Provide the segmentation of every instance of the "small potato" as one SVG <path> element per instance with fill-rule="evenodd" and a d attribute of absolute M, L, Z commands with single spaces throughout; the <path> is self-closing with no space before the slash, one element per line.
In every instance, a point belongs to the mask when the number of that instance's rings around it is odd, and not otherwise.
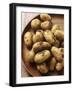
<path fill-rule="evenodd" d="M 61 61 L 62 59 L 62 54 L 60 50 L 59 49 L 59 48 L 53 46 L 51 49 L 51 51 L 53 55 L 57 60 L 57 61 Z"/>
<path fill-rule="evenodd" d="M 33 43 L 41 41 L 43 41 L 43 37 L 44 39 L 43 34 L 41 30 L 40 31 L 36 31 L 36 34 L 33 35 Z"/>
<path fill-rule="evenodd" d="M 37 69 L 41 74 L 45 74 L 48 73 L 49 68 L 47 67 L 46 63 L 42 63 L 42 64 L 37 65 Z"/>
<path fill-rule="evenodd" d="M 59 63 L 56 64 L 56 69 L 57 71 L 61 71 L 63 68 L 62 63 L 57 62 Z"/>
<path fill-rule="evenodd" d="M 31 50 L 30 52 L 29 50 L 28 57 L 28 61 L 32 63 L 33 61 L 34 63 L 34 58 L 35 54 L 33 50 Z"/>
<path fill-rule="evenodd" d="M 33 46 L 32 48 L 35 53 L 39 52 L 40 51 L 45 50 L 48 49 L 46 50 L 50 49 L 51 45 L 47 42 L 36 42 Z"/>
<path fill-rule="evenodd" d="M 64 40 L 64 31 L 60 30 L 56 30 L 54 33 L 55 37 L 59 40 Z"/>
<path fill-rule="evenodd" d="M 53 57 L 51 60 L 49 66 L 50 64 L 50 69 L 49 67 L 50 71 L 54 71 L 56 63 L 56 59 Z"/>
<path fill-rule="evenodd" d="M 41 28 L 44 29 L 42 30 L 51 29 L 52 26 L 52 22 L 50 21 L 45 21 L 41 23 Z"/>
<path fill-rule="evenodd" d="M 32 33 L 30 32 L 26 32 L 24 36 L 24 40 L 25 44 L 27 47 L 31 47 L 32 45 Z"/>
<path fill-rule="evenodd" d="M 44 36 L 46 40 L 47 41 L 51 44 L 55 43 L 54 42 L 54 37 L 51 31 L 50 30 L 46 30 L 45 32 L 44 30 Z"/>
<path fill-rule="evenodd" d="M 40 28 L 41 21 L 38 19 L 33 19 L 31 22 L 31 27 L 34 31 L 35 30 Z"/>
<path fill-rule="evenodd" d="M 54 25 L 53 26 L 51 30 L 53 34 L 56 30 L 60 30 L 61 29 L 60 25 L 56 24 Z"/>
<path fill-rule="evenodd" d="M 40 19 L 43 21 L 50 21 L 52 19 L 51 16 L 45 13 L 41 13 L 43 14 L 40 14 Z"/>
<path fill-rule="evenodd" d="M 35 63 L 39 64 L 44 62 L 45 61 L 50 58 L 51 55 L 49 50 L 44 50 L 42 51 L 37 53 L 34 58 Z"/>

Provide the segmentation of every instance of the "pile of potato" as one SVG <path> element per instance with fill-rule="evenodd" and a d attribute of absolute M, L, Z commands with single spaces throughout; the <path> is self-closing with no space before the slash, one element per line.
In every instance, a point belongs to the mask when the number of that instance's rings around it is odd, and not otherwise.
<path fill-rule="evenodd" d="M 28 62 L 33 63 L 37 64 L 35 66 L 37 70 L 41 73 L 41 75 L 51 72 L 53 73 L 55 70 L 57 73 L 63 70 L 64 68 L 64 30 L 62 30 L 60 25 L 56 24 L 53 25 L 52 21 L 52 17 L 50 15 L 43 13 L 45 14 L 40 14 L 40 19 L 37 18 L 32 20 L 31 23 L 32 32 L 30 31 L 26 32 L 24 35 L 24 42 L 26 46 L 29 50 L 28 56 L 27 58 Z"/>

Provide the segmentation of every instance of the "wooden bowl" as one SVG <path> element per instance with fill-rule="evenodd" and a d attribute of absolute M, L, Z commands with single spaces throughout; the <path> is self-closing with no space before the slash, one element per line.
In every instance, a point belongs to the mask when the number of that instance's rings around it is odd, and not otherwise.
<path fill-rule="evenodd" d="M 21 40 L 22 38 L 21 42 L 22 40 L 21 44 L 22 42 L 22 48 L 21 46 L 22 50 L 22 59 L 25 66 L 26 71 L 32 76 L 34 77 L 35 76 L 41 76 L 40 72 L 36 69 L 35 63 L 31 64 L 29 63 L 27 59 L 28 55 L 28 50 L 24 43 L 23 37 L 24 39 L 24 35 L 27 31 L 31 31 L 32 33 L 31 25 L 30 27 L 31 20 L 25 28 L 22 34 Z M 54 14 L 50 14 L 52 18 L 52 23 L 55 24 L 60 24 L 64 30 L 64 15 Z M 39 15 L 34 18 L 32 19 L 38 18 L 39 20 Z M 51 73 L 51 75 L 52 75 L 52 74 Z"/>

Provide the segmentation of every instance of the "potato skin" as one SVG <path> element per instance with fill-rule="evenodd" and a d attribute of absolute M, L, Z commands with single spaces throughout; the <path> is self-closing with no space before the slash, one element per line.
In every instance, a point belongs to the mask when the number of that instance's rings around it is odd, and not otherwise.
<path fill-rule="evenodd" d="M 64 40 L 64 31 L 60 30 L 56 30 L 54 33 L 55 37 L 59 40 Z"/>
<path fill-rule="evenodd" d="M 35 32 L 37 33 L 33 35 L 33 43 L 40 42 L 38 41 L 43 41 L 43 37 L 44 39 L 42 30 L 40 30 Z"/>
<path fill-rule="evenodd" d="M 53 46 L 51 49 L 51 51 L 53 55 L 56 59 L 58 61 L 62 61 L 62 54 L 60 50 L 59 49 L 59 48 Z"/>
<path fill-rule="evenodd" d="M 39 19 L 33 19 L 31 22 L 31 27 L 34 31 L 35 30 L 40 28 L 40 26 L 41 23 Z"/>
<path fill-rule="evenodd" d="M 31 50 L 30 52 L 29 50 L 28 56 L 28 60 L 30 63 L 34 62 L 34 58 L 35 54 L 33 50 Z"/>
<path fill-rule="evenodd" d="M 52 22 L 50 21 L 45 21 L 41 23 L 41 28 L 44 29 L 42 30 L 51 29 L 52 26 Z"/>
<path fill-rule="evenodd" d="M 56 24 L 54 25 L 53 26 L 51 30 L 53 34 L 54 33 L 55 33 L 56 30 L 60 30 L 61 29 L 60 25 Z"/>
<path fill-rule="evenodd" d="M 30 32 L 26 32 L 24 36 L 24 40 L 25 44 L 27 47 L 31 47 L 32 45 L 32 33 Z"/>
<path fill-rule="evenodd" d="M 59 63 L 56 64 L 56 69 L 57 71 L 61 71 L 63 68 L 62 63 L 57 62 Z"/>
<path fill-rule="evenodd" d="M 50 30 L 46 30 L 45 32 L 44 30 L 44 36 L 47 42 L 49 42 L 51 44 L 55 43 L 54 42 L 54 37 L 51 31 Z"/>
<path fill-rule="evenodd" d="M 64 48 L 59 48 L 59 49 L 62 54 L 63 56 L 64 54 Z"/>
<path fill-rule="evenodd" d="M 47 42 L 36 42 L 35 45 L 34 43 L 32 48 L 35 53 L 36 53 L 43 50 L 47 50 L 52 46 Z"/>
<path fill-rule="evenodd" d="M 40 19 L 43 21 L 50 21 L 52 19 L 51 16 L 45 13 L 41 13 L 43 14 L 40 14 Z"/>
<path fill-rule="evenodd" d="M 43 64 L 39 64 L 37 65 L 37 69 L 41 74 L 45 74 L 48 73 L 49 69 L 46 64 L 47 63 L 41 63 Z"/>
<path fill-rule="evenodd" d="M 53 57 L 50 61 L 50 62 L 49 66 L 51 67 L 49 67 L 50 71 L 54 71 L 56 63 L 56 59 Z"/>
<path fill-rule="evenodd" d="M 49 58 L 50 58 L 51 55 L 49 50 L 44 50 L 42 51 L 37 53 L 34 58 L 35 63 L 39 64 L 44 62 L 45 61 Z"/>

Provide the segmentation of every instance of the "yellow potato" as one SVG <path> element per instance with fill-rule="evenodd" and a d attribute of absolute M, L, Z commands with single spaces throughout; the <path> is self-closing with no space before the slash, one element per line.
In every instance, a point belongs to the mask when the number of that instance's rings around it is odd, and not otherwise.
<path fill-rule="evenodd" d="M 26 32 L 24 36 L 24 40 L 25 44 L 27 47 L 31 47 L 32 45 L 32 33 L 30 32 Z"/>
<path fill-rule="evenodd" d="M 41 13 L 43 14 L 40 14 L 40 19 L 43 21 L 51 20 L 52 19 L 51 16 L 45 13 Z"/>
<path fill-rule="evenodd" d="M 36 42 L 35 45 L 34 43 L 32 48 L 35 53 L 39 52 L 40 51 L 44 50 L 48 49 L 46 50 L 50 49 L 51 45 L 47 42 Z"/>
<path fill-rule="evenodd" d="M 50 69 L 49 67 L 50 71 L 54 71 L 56 63 L 56 59 L 53 57 L 50 61 L 50 65 L 49 63 L 50 67 Z"/>
<path fill-rule="evenodd" d="M 41 74 L 45 74 L 48 73 L 49 68 L 47 67 L 46 63 L 42 63 L 42 64 L 37 65 L 37 69 Z"/>
<path fill-rule="evenodd" d="M 33 42 L 35 43 L 36 42 L 43 41 L 43 37 L 44 39 L 43 34 L 41 30 L 40 31 L 36 31 L 36 34 L 33 35 Z"/>
<path fill-rule="evenodd" d="M 34 58 L 35 54 L 33 50 L 31 50 L 30 52 L 29 50 L 28 57 L 28 61 L 32 63 L 33 61 L 34 63 Z"/>
<path fill-rule="evenodd" d="M 59 40 L 64 40 L 64 31 L 60 30 L 56 30 L 54 33 L 55 37 Z"/>
<path fill-rule="evenodd" d="M 61 29 L 60 25 L 56 24 L 54 25 L 53 26 L 51 30 L 53 34 L 56 30 L 60 30 Z"/>
<path fill-rule="evenodd" d="M 59 48 L 53 46 L 51 49 L 51 51 L 54 57 L 59 61 L 63 60 L 62 59 L 62 54 L 60 50 L 59 49 Z"/>
<path fill-rule="evenodd" d="M 42 30 L 51 29 L 52 26 L 52 22 L 50 21 L 45 21 L 41 23 L 41 28 L 44 29 Z"/>
<path fill-rule="evenodd" d="M 61 71 L 63 68 L 62 63 L 57 62 L 59 63 L 56 64 L 56 69 L 57 71 Z"/>
<path fill-rule="evenodd" d="M 40 28 L 41 21 L 38 19 L 33 19 L 31 22 L 31 27 L 34 31 L 35 30 Z"/>
<path fill-rule="evenodd" d="M 44 62 L 45 61 L 50 58 L 51 55 L 49 50 L 44 50 L 42 51 L 37 53 L 34 58 L 35 63 L 39 64 Z"/>
<path fill-rule="evenodd" d="M 50 30 L 46 30 L 45 32 L 44 30 L 44 36 L 47 42 L 49 42 L 51 44 L 55 43 L 54 42 L 54 37 L 51 31 Z"/>

